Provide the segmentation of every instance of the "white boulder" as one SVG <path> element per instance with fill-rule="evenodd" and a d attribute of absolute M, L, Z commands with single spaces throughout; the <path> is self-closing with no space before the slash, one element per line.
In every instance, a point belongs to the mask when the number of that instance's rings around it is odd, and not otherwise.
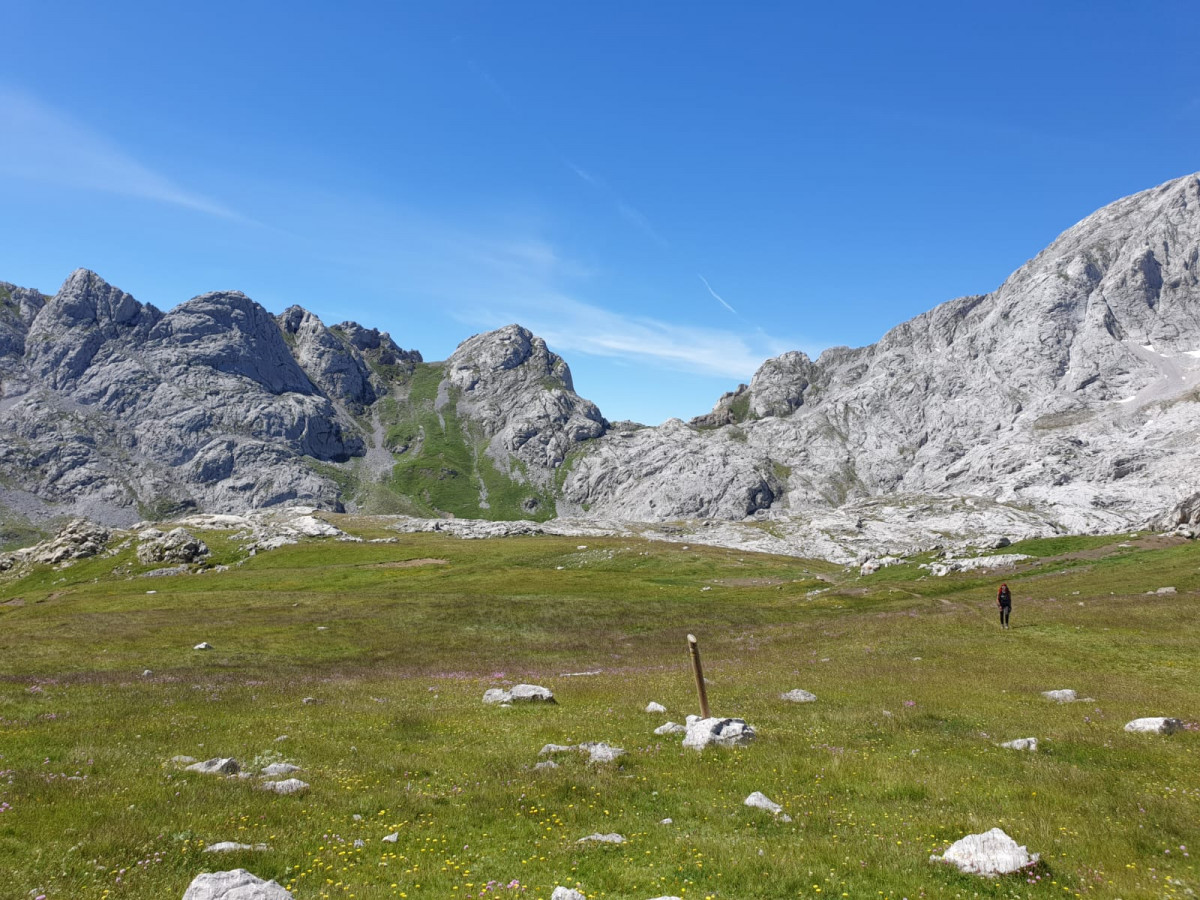
<path fill-rule="evenodd" d="M 191 883 L 183 896 L 182 900 L 294 900 L 293 895 L 274 881 L 265 881 L 242 868 L 229 871 L 199 874 Z"/>
<path fill-rule="evenodd" d="M 952 844 L 942 856 L 932 855 L 929 860 L 953 864 L 965 873 L 980 875 L 997 875 L 1010 874 L 1038 862 L 1039 854 L 1029 854 L 1025 846 L 1019 845 L 1001 829 L 994 828 L 985 833 L 969 835 Z"/>
<path fill-rule="evenodd" d="M 265 777 L 277 777 L 290 775 L 295 772 L 300 771 L 300 767 L 290 763 L 282 762 L 270 764 L 261 770 L 260 774 Z"/>
<path fill-rule="evenodd" d="M 553 693 L 548 689 L 539 685 L 519 684 L 509 689 L 492 688 L 486 691 L 483 697 L 484 704 L 506 704 L 522 702 L 539 702 L 556 703 Z"/>
<path fill-rule="evenodd" d="M 260 786 L 262 789 L 274 792 L 278 794 L 285 795 L 295 794 L 305 791 L 309 788 L 309 784 L 298 779 L 292 778 L 283 780 L 263 782 Z"/>
<path fill-rule="evenodd" d="M 603 742 L 585 742 L 578 745 L 578 749 L 589 753 L 588 762 L 594 764 L 612 762 L 627 752 L 622 748 L 611 746 Z"/>
<path fill-rule="evenodd" d="M 1060 703 L 1075 702 L 1078 698 L 1076 692 L 1071 689 L 1060 689 L 1056 690 L 1051 690 L 1042 692 L 1042 696 L 1048 699 Z"/>
<path fill-rule="evenodd" d="M 783 700 L 796 703 L 815 702 L 818 698 L 813 694 L 803 689 L 793 689 L 793 690 L 780 694 L 780 699 Z"/>
<path fill-rule="evenodd" d="M 203 852 L 208 853 L 214 853 L 244 851 L 267 851 L 271 848 L 265 843 L 254 844 L 254 845 L 228 841 L 214 843 L 206 847 Z"/>
<path fill-rule="evenodd" d="M 645 708 L 645 713 L 654 713 L 659 714 L 664 713 L 668 710 L 662 705 L 652 701 Z"/>
<path fill-rule="evenodd" d="M 999 747 L 1023 751 L 1036 752 L 1038 748 L 1038 739 L 1035 737 L 1023 738 L 1001 743 Z"/>
<path fill-rule="evenodd" d="M 236 775 L 240 770 L 240 765 L 235 758 L 213 758 L 200 762 L 185 766 L 185 771 L 191 771 L 205 774 Z"/>
<path fill-rule="evenodd" d="M 209 650 L 213 649 L 212 645 L 206 641 L 203 641 L 193 647 L 194 650 Z"/>
<path fill-rule="evenodd" d="M 551 900 L 586 900 L 585 894 L 577 890 L 560 886 L 556 886 L 551 896 Z"/>
<path fill-rule="evenodd" d="M 1183 729 L 1183 724 L 1180 719 L 1167 717 L 1146 717 L 1132 720 L 1123 727 L 1125 731 L 1133 733 L 1145 733 L 1172 734 Z"/>
<path fill-rule="evenodd" d="M 625 843 L 626 839 L 623 835 L 616 833 L 611 833 L 605 834 L 596 833 L 586 836 L 578 840 L 577 843 L 595 842 L 599 843 L 620 844 Z"/>
<path fill-rule="evenodd" d="M 713 744 L 721 746 L 739 746 L 749 744 L 756 736 L 755 730 L 742 719 L 712 717 L 704 719 L 689 716 L 686 735 L 682 743 L 684 747 L 702 750 Z"/>
<path fill-rule="evenodd" d="M 778 804 L 772 801 L 759 791 L 754 791 L 744 801 L 744 805 L 769 812 L 785 822 L 792 822 L 790 816 L 783 814 L 782 807 Z"/>

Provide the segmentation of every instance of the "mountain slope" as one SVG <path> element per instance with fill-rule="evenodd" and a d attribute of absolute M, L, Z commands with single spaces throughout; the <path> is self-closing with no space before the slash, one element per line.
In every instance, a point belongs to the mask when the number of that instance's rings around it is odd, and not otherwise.
<path fill-rule="evenodd" d="M 953 300 L 891 330 L 875 346 L 829 349 L 815 362 L 796 352 L 765 362 L 750 385 L 725 398 L 686 432 L 678 424 L 622 442 L 613 438 L 574 471 L 563 487 L 568 502 L 620 518 L 669 518 L 707 508 L 727 517 L 761 510 L 763 491 L 746 488 L 755 472 L 774 496 L 773 511 L 839 504 L 849 498 L 894 493 L 973 494 L 1053 508 L 1073 528 L 1138 522 L 1200 487 L 1195 431 L 1200 414 L 1196 389 L 1200 381 L 1200 180 L 1194 174 L 1119 201 L 1076 224 L 990 295 Z M 737 435 L 728 457 L 715 472 L 710 457 L 722 434 Z M 642 486 L 636 497 L 613 487 L 613 469 Z M 787 471 L 786 490 L 776 490 L 767 473 Z"/>
<path fill-rule="evenodd" d="M 649 522 L 680 519 L 813 518 L 849 503 L 887 497 L 888 517 L 921 517 L 945 504 L 916 501 L 905 510 L 904 497 L 983 497 L 975 511 L 1006 506 L 1072 530 L 1123 528 L 1160 514 L 1200 489 L 1200 178 L 1191 175 L 1116 202 L 1074 225 L 991 294 L 955 299 L 892 329 L 875 345 L 827 350 L 815 361 L 796 351 L 764 362 L 750 384 L 722 397 L 710 415 L 653 428 L 606 421 L 595 405 L 575 394 L 568 365 L 526 329 L 513 325 L 467 339 L 446 362 L 428 363 L 381 332 L 349 322 L 330 327 L 297 305 L 275 317 L 239 292 L 202 294 L 166 313 L 139 302 L 85 269 L 74 272 L 54 297 L 0 282 L 0 527 L 81 514 L 115 525 L 185 510 L 232 512 L 293 502 L 340 509 L 497 519 L 562 515 Z"/>

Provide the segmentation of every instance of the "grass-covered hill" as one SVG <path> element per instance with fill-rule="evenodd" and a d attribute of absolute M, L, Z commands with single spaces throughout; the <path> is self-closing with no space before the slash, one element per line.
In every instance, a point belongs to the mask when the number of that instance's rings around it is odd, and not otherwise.
<path fill-rule="evenodd" d="M 1200 889 L 1200 631 L 1200 547 L 1150 537 L 1065 539 L 1017 546 L 1034 557 L 1016 570 L 931 577 L 913 560 L 866 577 L 824 563 L 638 540 L 535 537 L 463 542 L 443 535 L 405 535 L 395 543 L 312 541 L 246 557 L 226 532 L 202 534 L 225 571 L 146 579 L 130 550 L 12 577 L 0 587 L 0 899 L 178 899 L 197 872 L 243 867 L 287 886 L 297 898 L 544 898 L 558 885 L 578 886 L 591 898 L 915 898 L 1188 897 Z M 760 735 L 749 748 L 694 753 L 654 728 L 698 711 L 685 650 L 688 631 L 699 636 L 714 714 L 743 716 Z M 952 841 L 997 825 L 1042 857 L 1036 869 L 986 880 L 928 860 Z M 246 767 L 279 760 L 297 764 L 308 791 L 283 797 L 257 789 L 257 782 L 186 773 L 168 760 L 234 756 Z M 627 751 L 613 764 L 589 766 L 580 754 L 561 756 L 557 770 L 534 770 L 542 745 L 604 741 Z M 551 687 L 558 705 L 502 709 L 480 703 L 484 690 L 518 681 Z M 1126 734 L 1126 721 L 1150 715 L 1179 716 L 1189 728 L 1170 736 Z M 1013 628 L 1000 631 L 992 598 L 1002 576 L 1014 589 Z M 376 519 L 338 517 L 338 526 L 368 539 L 392 536 Z M 756 789 L 782 805 L 790 823 L 742 804 Z M 202 851 L 220 840 L 270 847 L 218 856 Z M 1041 741 L 1037 754 L 1002 749 L 999 742 L 1032 735 Z M 1054 704 L 1041 691 L 1073 687 L 1086 702 Z M 816 694 L 816 703 L 786 704 L 778 695 L 797 687 Z M 577 844 L 586 834 L 624 834 L 621 845 Z M 650 700 L 666 705 L 666 716 L 643 712 Z"/>

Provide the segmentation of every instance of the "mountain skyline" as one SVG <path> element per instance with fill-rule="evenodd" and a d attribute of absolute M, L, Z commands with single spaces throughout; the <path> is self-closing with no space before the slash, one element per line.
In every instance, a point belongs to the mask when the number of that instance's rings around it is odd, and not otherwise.
<path fill-rule="evenodd" d="M 77 266 L 92 268 L 141 299 L 169 309 L 202 290 L 240 290 L 276 313 L 297 302 L 327 321 L 367 321 L 432 359 L 446 359 L 463 336 L 521 322 L 571 359 L 577 388 L 613 418 L 655 423 L 702 414 L 766 360 L 787 350 L 867 345 L 898 323 L 953 297 L 988 292 L 1074 222 L 1113 199 L 1197 169 L 1191 149 L 1200 135 L 1200 68 L 1183 29 L 1131 27 L 1130 14 L 1117 4 L 965 10 L 947 3 L 906 10 L 870 3 L 828 11 L 765 6 L 732 14 L 718 4 L 673 8 L 531 6 L 515 11 L 462 1 L 425 9 L 368 4 L 353 16 L 312 5 L 283 19 L 262 8 L 218 4 L 148 16 L 134 3 L 55 7 L 17 0 L 0 11 L 0 28 L 17 37 L 0 63 L 0 112 L 10 132 L 0 151 L 0 275 L 49 293 Z M 1187 20 L 1188 6 L 1160 2 L 1138 12 L 1159 21 Z M 46 47 L 71 48 L 46 65 Z"/>

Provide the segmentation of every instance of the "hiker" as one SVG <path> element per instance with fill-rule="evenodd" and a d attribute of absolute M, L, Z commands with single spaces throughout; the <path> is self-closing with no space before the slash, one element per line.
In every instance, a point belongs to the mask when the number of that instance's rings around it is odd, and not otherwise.
<path fill-rule="evenodd" d="M 1012 603 L 1010 590 L 1006 583 L 1002 583 L 998 592 L 997 601 L 999 608 L 1001 626 L 1005 629 L 1009 629 L 1009 619 Z"/>

